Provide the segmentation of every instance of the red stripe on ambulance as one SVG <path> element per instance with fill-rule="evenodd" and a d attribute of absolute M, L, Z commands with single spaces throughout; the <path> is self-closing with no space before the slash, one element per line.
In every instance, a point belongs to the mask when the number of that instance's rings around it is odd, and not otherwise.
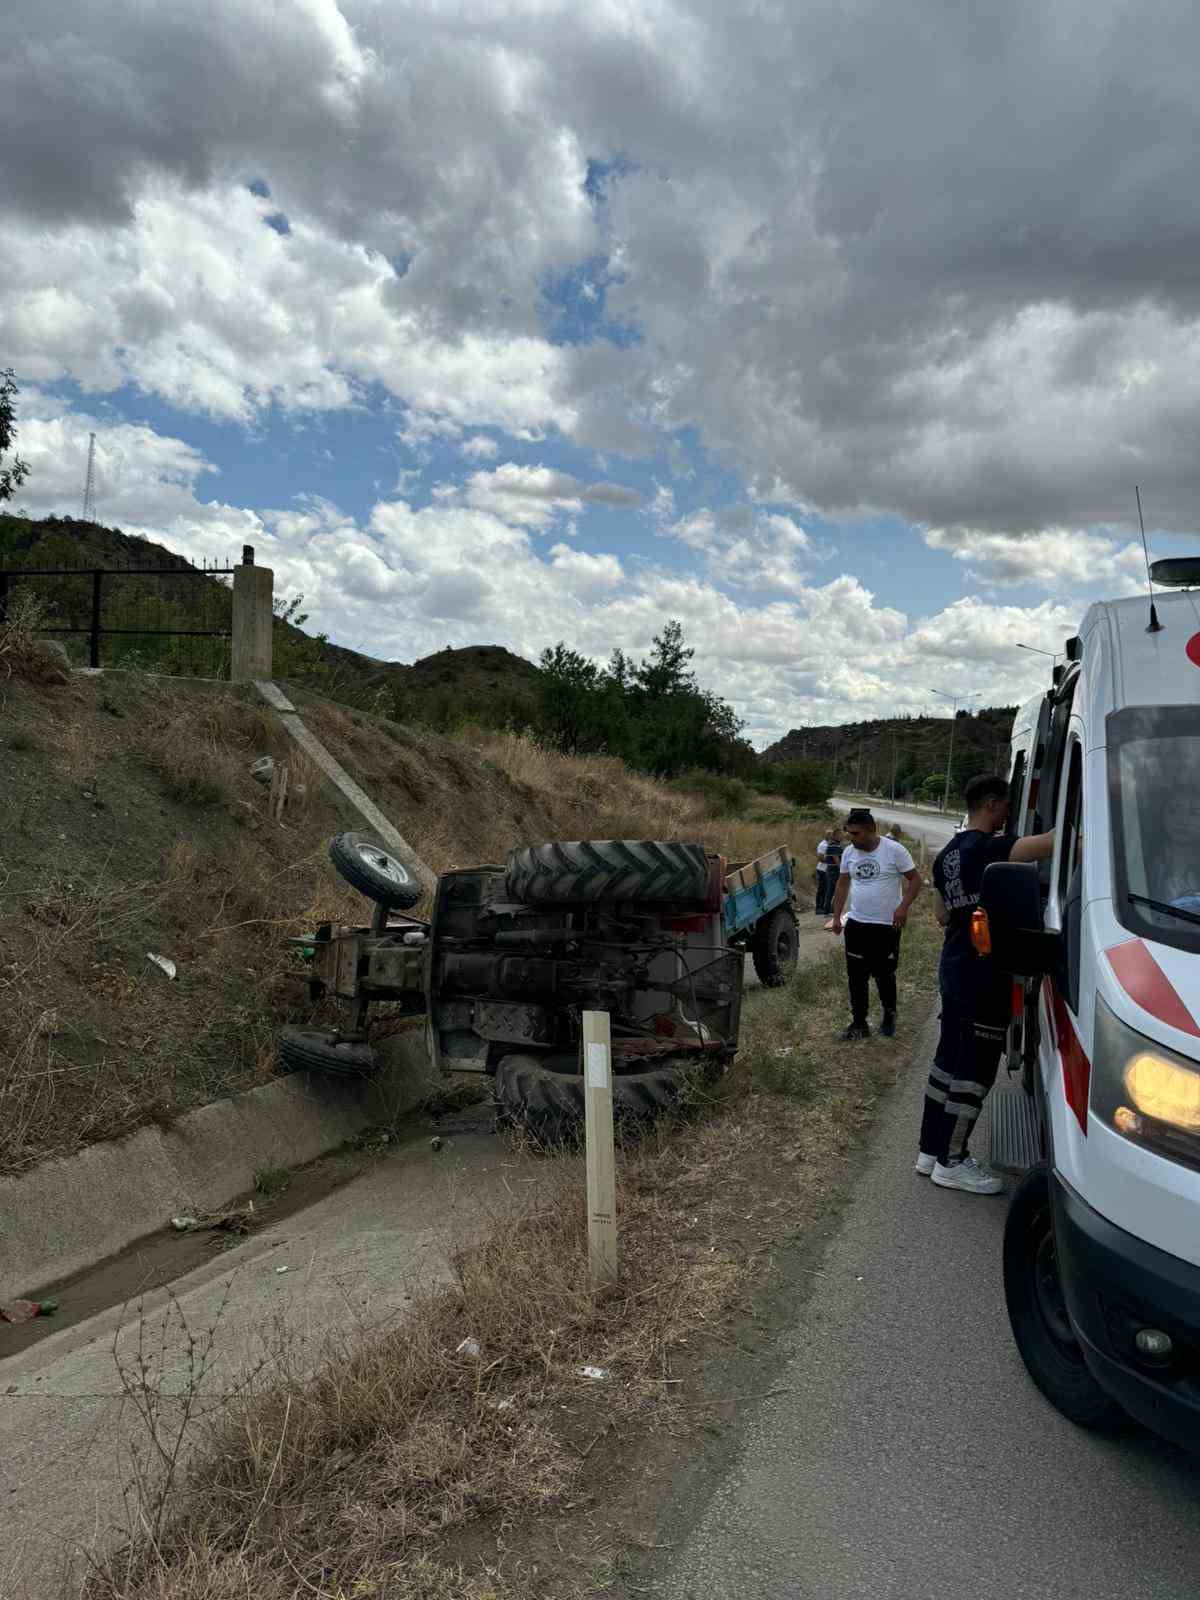
<path fill-rule="evenodd" d="M 1068 1009 L 1056 985 L 1048 980 L 1049 997 L 1056 1042 L 1062 1065 L 1065 1097 L 1070 1108 L 1074 1113 L 1085 1137 L 1087 1136 L 1087 1116 L 1090 1075 L 1090 1062 L 1084 1051 L 1071 1019 Z"/>
<path fill-rule="evenodd" d="M 1200 1038 L 1200 1027 L 1177 991 L 1142 940 L 1132 939 L 1109 948 L 1105 953 L 1122 987 L 1134 1002 L 1158 1020 L 1192 1036 Z"/>

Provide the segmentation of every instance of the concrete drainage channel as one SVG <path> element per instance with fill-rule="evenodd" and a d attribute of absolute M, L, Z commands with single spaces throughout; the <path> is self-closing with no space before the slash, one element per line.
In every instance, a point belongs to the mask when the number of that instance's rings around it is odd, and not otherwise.
<path fill-rule="evenodd" d="M 196 1391 L 207 1414 L 254 1369 L 308 1371 L 330 1351 L 369 1331 L 396 1325 L 416 1293 L 449 1277 L 449 1252 L 507 1209 L 525 1202 L 528 1184 L 539 1181 L 537 1162 L 526 1168 L 492 1132 L 491 1107 L 479 1106 L 476 1132 L 469 1112 L 454 1112 L 440 1151 L 417 1118 L 377 1155 L 335 1155 L 318 1164 L 332 1175 L 326 1191 L 289 1215 L 282 1206 L 247 1237 L 189 1259 L 193 1236 L 165 1236 L 127 1259 L 158 1283 L 42 1337 L 36 1324 L 0 1329 L 0 1348 L 13 1352 L 0 1362 L 0 1486 L 5 1517 L 0 1594 L 11 1577 L 26 1597 L 60 1595 L 64 1562 L 110 1541 L 131 1513 L 124 1493 L 132 1478 L 130 1448 L 148 1444 L 140 1413 L 147 1398 L 169 1419 L 171 1397 Z M 199 1377 L 189 1364 L 192 1339 L 206 1352 Z M 180 1246 L 181 1277 L 163 1265 L 173 1244 Z M 92 1293 L 106 1268 L 81 1279 L 80 1293 Z M 144 1383 L 137 1366 L 144 1353 L 151 1363 Z"/>
<path fill-rule="evenodd" d="M 120 1141 L 90 1146 L 70 1158 L 45 1163 L 24 1174 L 0 1179 L 0 1235 L 4 1241 L 0 1268 L 0 1303 L 78 1272 L 161 1230 L 173 1215 L 212 1213 L 252 1187 L 256 1171 L 307 1164 L 373 1125 L 391 1121 L 422 1103 L 436 1088 L 419 1025 L 390 1039 L 379 1075 L 371 1080 L 308 1074 L 291 1074 L 253 1090 L 199 1107 L 167 1127 L 149 1126 Z"/>

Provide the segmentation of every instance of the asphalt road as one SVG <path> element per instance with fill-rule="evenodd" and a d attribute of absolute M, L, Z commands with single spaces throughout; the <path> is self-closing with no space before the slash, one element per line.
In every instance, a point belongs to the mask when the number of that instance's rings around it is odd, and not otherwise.
<path fill-rule="evenodd" d="M 749 1596 L 759 1600 L 938 1600 L 961 1591 L 984 1600 L 1194 1600 L 1200 1586 L 1200 1461 L 1139 1430 L 1115 1442 L 1080 1433 L 1045 1403 L 1026 1376 L 1009 1335 L 998 1268 L 1005 1201 L 942 1191 L 912 1172 L 922 1075 L 913 1071 L 886 1111 L 857 1188 L 786 1341 L 785 1360 L 769 1397 L 745 1422 L 729 1465 L 705 1507 L 677 1505 L 659 1537 L 674 1552 L 647 1592 L 672 1600 Z"/>
<path fill-rule="evenodd" d="M 935 850 L 950 839 L 958 829 L 959 815 L 914 810 L 874 800 L 868 802 L 838 795 L 831 797 L 830 804 L 842 815 L 853 806 L 868 804 L 877 822 L 888 825 L 897 820 L 910 836 L 925 839 L 927 846 Z"/>

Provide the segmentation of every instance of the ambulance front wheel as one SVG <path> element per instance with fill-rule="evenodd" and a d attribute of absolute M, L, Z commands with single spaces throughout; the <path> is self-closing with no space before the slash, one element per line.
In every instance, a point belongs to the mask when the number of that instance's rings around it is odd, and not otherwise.
<path fill-rule="evenodd" d="M 1003 1252 L 1005 1297 L 1012 1331 L 1024 1364 L 1035 1384 L 1055 1408 L 1077 1425 L 1100 1433 L 1116 1431 L 1128 1424 L 1128 1415 L 1099 1385 L 1088 1367 L 1069 1318 L 1055 1251 L 1048 1165 L 1042 1161 L 1029 1169 L 1013 1194 L 1006 1221 Z"/>

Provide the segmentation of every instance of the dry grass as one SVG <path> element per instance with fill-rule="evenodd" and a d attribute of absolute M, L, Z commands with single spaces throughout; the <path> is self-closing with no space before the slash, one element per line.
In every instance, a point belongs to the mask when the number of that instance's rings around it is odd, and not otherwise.
<path fill-rule="evenodd" d="M 143 1114 L 139 1093 L 108 1058 L 108 1038 L 96 1039 L 81 1021 L 60 976 L 76 956 L 145 917 L 149 907 L 162 902 L 168 892 L 158 883 L 114 883 L 102 869 L 92 880 L 75 881 L 52 871 L 24 901 L 25 934 L 14 959 L 0 963 L 0 1170 L 15 1171 L 39 1158 L 67 1116 L 72 1145 L 107 1136 Z M 136 1010 L 141 990 L 140 978 L 102 962 L 89 962 L 86 978 L 114 1023 Z"/>
<path fill-rule="evenodd" d="M 0 682 L 14 677 L 26 679 L 35 683 L 61 683 L 66 681 L 67 673 L 57 648 L 47 648 L 38 635 L 45 622 L 45 612 L 35 597 L 20 590 L 13 599 L 4 620 L 0 622 Z"/>
<path fill-rule="evenodd" d="M 616 1425 L 624 1439 L 688 1427 L 692 1352 L 720 1346 L 724 1319 L 777 1249 L 824 1216 L 841 1163 L 859 1142 L 903 1058 L 904 1019 L 932 989 L 938 934 L 926 909 L 913 917 L 901 967 L 902 1039 L 841 1046 L 845 972 L 836 950 L 784 990 L 754 994 L 747 1009 L 743 1054 L 709 1101 L 618 1156 L 621 1283 L 598 1294 L 588 1285 L 581 1167 L 575 1156 L 540 1161 L 537 1195 L 519 1215 L 492 1218 L 479 1240 L 458 1253 L 452 1286 L 418 1294 L 403 1327 L 336 1348 L 318 1372 L 279 1375 L 226 1407 L 166 1518 L 156 1504 L 143 1520 L 160 1531 L 127 1547 L 92 1578 L 91 1600 L 224 1600 L 225 1596 L 410 1595 L 422 1600 L 517 1600 L 601 1592 L 612 1580 L 611 1550 L 599 1553 L 552 1587 L 521 1561 L 522 1531 L 606 1485 L 588 1481 L 593 1450 Z M 505 1529 L 501 1566 L 463 1562 L 455 1538 L 483 1517 Z M 608 1371 L 597 1384 L 580 1377 L 584 1363 Z M 478 1341 L 478 1355 L 460 1348 L 467 1338 Z"/>
<path fill-rule="evenodd" d="M 748 861 L 781 844 L 790 847 L 798 862 L 798 885 L 803 900 L 811 900 L 811 862 L 815 861 L 816 846 L 829 821 L 825 813 L 801 814 L 782 801 L 755 795 L 744 817 L 714 815 L 711 802 L 703 793 L 665 785 L 632 771 L 616 758 L 600 756 L 568 757 L 544 747 L 525 734 L 482 732 L 472 735 L 472 747 L 528 792 L 530 799 L 553 820 L 559 838 L 651 838 L 696 841 L 734 861 Z M 497 842 L 498 860 L 513 841 Z"/>
<path fill-rule="evenodd" d="M 336 877 L 325 851 L 338 822 L 307 763 L 300 763 L 306 798 L 278 824 L 267 817 L 267 790 L 249 778 L 249 764 L 282 740 L 263 711 L 229 693 L 179 692 L 169 683 L 113 677 L 50 690 L 15 723 L 13 747 L 25 758 L 22 787 L 0 795 L 0 827 L 15 844 L 0 872 L 0 1171 L 12 1171 L 152 1121 L 165 1121 L 221 1092 L 251 1087 L 278 1070 L 276 1036 L 281 1023 L 316 1018 L 303 990 L 286 981 L 298 964 L 284 941 L 324 920 L 364 921 L 364 902 Z M 171 982 L 146 962 L 147 950 L 175 959 L 179 978 Z M 44 726 L 44 743 L 26 732 Z"/>
<path fill-rule="evenodd" d="M 457 1255 L 452 1286 L 419 1293 L 404 1326 L 333 1353 L 316 1375 L 292 1374 L 230 1401 L 169 1523 L 154 1504 L 141 1519 L 149 1533 L 113 1558 L 91 1583 L 93 1596 L 291 1594 L 312 1588 L 323 1595 L 402 1593 L 475 1596 L 516 1594 L 507 1579 L 463 1574 L 453 1561 L 438 1561 L 434 1540 L 484 1514 L 516 1519 L 562 1501 L 609 1420 L 670 1406 L 670 1353 L 687 1333 L 711 1321 L 726 1302 L 741 1270 L 728 1255 L 688 1244 L 688 1219 L 647 1176 L 651 1166 L 642 1164 L 618 1197 L 623 1255 L 620 1285 L 595 1293 L 587 1278 L 586 1222 L 577 1162 L 544 1163 L 537 1198 L 517 1216 L 496 1218 L 482 1239 Z M 606 1370 L 600 1381 L 580 1376 L 584 1364 Z M 461 1348 L 465 1339 L 478 1341 L 478 1354 Z"/>

